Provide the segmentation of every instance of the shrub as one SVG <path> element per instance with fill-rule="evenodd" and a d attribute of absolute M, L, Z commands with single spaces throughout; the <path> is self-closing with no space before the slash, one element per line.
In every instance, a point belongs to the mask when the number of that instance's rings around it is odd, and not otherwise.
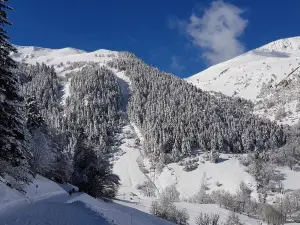
<path fill-rule="evenodd" d="M 267 204 L 263 204 L 262 207 L 262 215 L 261 215 L 263 220 L 269 224 L 278 225 L 283 225 L 286 219 L 282 213 L 281 213 L 273 207 L 271 205 Z"/>
<path fill-rule="evenodd" d="M 220 153 L 216 151 L 212 150 L 210 153 L 209 158 L 210 162 L 214 163 L 218 163 L 220 158 Z"/>
<path fill-rule="evenodd" d="M 152 202 L 151 208 L 150 211 L 152 215 L 162 218 L 171 222 L 175 223 L 179 225 L 188 225 L 189 216 L 186 210 L 187 209 L 179 209 L 173 204 L 174 203 L 168 200 L 170 199 L 164 198 L 166 199 L 161 199 L 158 201 L 156 201 Z"/>
<path fill-rule="evenodd" d="M 202 189 L 200 190 L 194 195 L 187 200 L 192 203 L 203 204 L 210 204 L 214 203 L 214 202 L 210 195 L 207 193 Z"/>
<path fill-rule="evenodd" d="M 221 187 L 223 185 L 221 183 L 217 181 L 216 184 L 217 187 Z"/>
<path fill-rule="evenodd" d="M 140 139 L 138 138 L 136 138 L 134 142 L 134 146 L 135 148 L 139 148 L 141 146 Z"/>
<path fill-rule="evenodd" d="M 186 160 L 185 162 L 184 160 L 183 166 L 184 166 L 183 170 L 187 172 L 193 171 L 193 170 L 197 169 L 199 165 L 198 162 L 196 162 L 192 160 Z"/>
<path fill-rule="evenodd" d="M 203 213 L 200 213 L 196 218 L 196 224 L 199 225 L 217 225 L 219 224 L 219 220 L 220 216 L 217 214 L 211 214 L 211 215 Z"/>
<path fill-rule="evenodd" d="M 177 189 L 175 184 L 172 185 L 167 187 L 166 187 L 164 191 L 162 192 L 161 197 L 161 198 L 169 202 L 177 202 L 181 199 L 179 199 L 180 194 Z"/>
<path fill-rule="evenodd" d="M 156 194 L 156 188 L 154 184 L 150 181 L 145 181 L 143 184 L 139 185 L 138 184 L 136 188 L 142 192 L 145 196 L 150 197 L 154 197 L 156 196 L 155 192 Z"/>
<path fill-rule="evenodd" d="M 237 215 L 234 213 L 233 213 L 229 215 L 226 222 L 226 225 L 243 225 L 243 224 L 240 220 L 238 216 L 239 215 Z"/>
<path fill-rule="evenodd" d="M 280 107 L 276 113 L 275 116 L 275 120 L 280 120 L 286 117 L 286 112 L 284 107 Z"/>
<path fill-rule="evenodd" d="M 146 169 L 142 156 L 139 156 L 136 161 L 139 167 L 139 169 L 145 174 L 150 172 Z"/>

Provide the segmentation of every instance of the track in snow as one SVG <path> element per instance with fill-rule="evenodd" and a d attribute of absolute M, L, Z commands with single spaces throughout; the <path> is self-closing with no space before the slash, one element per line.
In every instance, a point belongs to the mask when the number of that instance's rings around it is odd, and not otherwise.
<path fill-rule="evenodd" d="M 111 225 L 108 221 L 99 214 L 90 209 L 83 203 L 78 201 L 71 203 L 66 202 L 73 198 L 67 194 L 63 194 L 50 197 L 36 202 L 20 205 L 6 209 L 0 212 L 0 225 L 97 225 Z"/>

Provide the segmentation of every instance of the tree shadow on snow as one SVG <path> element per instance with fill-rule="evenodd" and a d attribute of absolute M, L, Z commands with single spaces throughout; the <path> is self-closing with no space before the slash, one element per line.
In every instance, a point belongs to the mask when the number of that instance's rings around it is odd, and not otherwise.
<path fill-rule="evenodd" d="M 297 167 L 293 168 L 293 171 L 298 172 L 300 172 L 300 166 L 295 166 Z"/>
<path fill-rule="evenodd" d="M 219 158 L 217 162 L 216 163 L 216 164 L 224 162 L 230 159 L 224 158 Z"/>
<path fill-rule="evenodd" d="M 67 192 L 68 192 L 74 188 L 77 193 L 79 190 L 77 187 L 67 183 L 65 184 L 59 184 L 59 186 L 65 190 Z"/>
<path fill-rule="evenodd" d="M 131 201 L 123 199 L 116 198 L 116 200 L 121 202 L 133 204 L 140 204 L 140 202 L 136 201 Z"/>

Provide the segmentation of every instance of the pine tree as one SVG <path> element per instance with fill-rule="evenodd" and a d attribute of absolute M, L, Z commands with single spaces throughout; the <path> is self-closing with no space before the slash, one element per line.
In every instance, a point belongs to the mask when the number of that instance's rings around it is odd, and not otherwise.
<path fill-rule="evenodd" d="M 6 5 L 7 0 L 0 0 L 0 72 L 0 159 L 8 162 L 15 167 L 27 162 L 25 156 L 27 149 L 25 138 L 25 125 L 24 114 L 23 99 L 19 92 L 19 83 L 17 77 L 11 72 L 16 66 L 15 61 L 10 56 L 10 52 L 16 52 L 16 49 L 10 44 L 7 32 L 4 28 L 7 25 L 11 25 L 8 19 L 6 11 L 13 9 Z"/>
<path fill-rule="evenodd" d="M 79 128 L 77 142 L 74 148 L 74 163 L 73 184 L 78 186 L 81 190 L 89 194 L 94 197 L 103 197 L 112 198 L 116 195 L 118 188 L 120 184 L 120 180 L 118 176 L 112 173 L 111 165 L 105 156 L 105 154 L 100 154 L 100 149 L 94 147 L 87 141 L 87 137 L 84 132 L 82 128 Z"/>
<path fill-rule="evenodd" d="M 89 166 L 89 159 L 88 152 L 90 148 L 89 147 L 86 141 L 87 137 L 84 132 L 83 128 L 79 128 L 78 131 L 78 136 L 76 140 L 76 143 L 74 147 L 73 170 L 74 169 L 72 180 L 73 184 L 76 185 L 80 186 L 86 178 L 83 174 L 84 174 L 85 169 Z"/>
<path fill-rule="evenodd" d="M 38 106 L 38 104 L 35 98 L 36 97 L 28 97 L 26 100 L 26 105 L 27 123 L 27 127 L 31 132 L 36 129 L 41 127 L 45 126 L 45 122 L 41 114 L 40 115 L 40 110 Z"/>

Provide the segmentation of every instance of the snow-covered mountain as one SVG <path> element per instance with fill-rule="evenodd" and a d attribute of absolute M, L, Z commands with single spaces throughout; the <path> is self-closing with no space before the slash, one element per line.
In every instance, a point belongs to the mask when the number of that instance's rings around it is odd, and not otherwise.
<path fill-rule="evenodd" d="M 281 39 L 270 43 L 241 55 L 225 62 L 218 64 L 188 78 L 186 80 L 196 86 L 204 90 L 211 91 L 220 92 L 229 96 L 237 96 L 251 100 L 255 103 L 255 113 L 272 120 L 276 120 L 280 123 L 287 124 L 294 124 L 298 122 L 300 117 L 299 111 L 300 107 L 300 90 L 299 86 L 300 82 L 300 37 L 292 37 L 294 38 Z"/>
<path fill-rule="evenodd" d="M 69 131 L 71 137 L 68 145 L 62 145 L 63 149 L 73 154 L 73 148 L 76 137 L 72 125 L 84 127 L 86 133 L 92 137 L 95 145 L 99 143 L 99 149 L 107 149 L 115 174 L 119 175 L 121 184 L 117 203 L 131 207 L 127 208 L 114 204 L 103 203 L 86 196 L 75 196 L 76 201 L 87 203 L 88 207 L 102 214 L 119 225 L 128 224 L 170 224 L 139 211 L 149 213 L 152 201 L 168 187 L 173 186 L 179 191 L 180 198 L 176 204 L 179 209 L 186 208 L 190 217 L 190 225 L 196 224 L 195 219 L 199 212 L 220 213 L 220 219 L 223 223 L 231 212 L 213 204 L 198 204 L 182 201 L 191 201 L 204 184 L 209 194 L 215 191 L 228 191 L 227 195 L 236 193 L 243 181 L 251 190 L 253 199 L 258 199 L 257 182 L 252 174 L 240 162 L 240 153 L 244 153 L 246 149 L 253 150 L 255 144 L 266 137 L 259 147 L 282 146 L 284 137 L 282 128 L 274 123 L 259 119 L 249 112 L 253 108 L 248 102 L 222 96 L 211 96 L 208 92 L 203 92 L 179 78 L 162 72 L 147 65 L 132 54 L 102 50 L 87 52 L 71 48 L 57 49 L 49 49 L 34 47 L 17 47 L 19 52 L 12 55 L 15 60 L 29 64 L 44 63 L 54 68 L 59 77 L 55 75 L 52 69 L 45 66 L 24 66 L 22 73 L 25 77 L 24 92 L 32 95 L 37 99 L 43 115 L 50 127 L 62 132 Z M 299 188 L 299 172 L 290 170 L 285 165 L 277 169 L 283 177 L 281 185 L 286 189 L 294 190 Z M 209 156 L 205 151 L 223 151 L 218 164 L 208 160 Z M 243 215 L 239 215 L 246 224 L 258 224 L 256 220 Z M 49 198 L 56 204 L 66 204 L 55 198 Z M 125 121 L 117 122 L 122 114 L 127 114 Z M 100 68 L 93 69 L 94 63 L 105 66 Z M 222 69 L 224 77 L 230 70 Z M 268 58 L 257 54 L 257 62 L 259 57 Z M 120 126 L 118 132 L 114 128 Z M 240 65 L 237 61 L 236 68 Z"/>
<path fill-rule="evenodd" d="M 49 66 L 53 66 L 57 75 L 63 78 L 64 82 L 64 86 L 63 90 L 64 94 L 62 97 L 62 104 L 65 104 L 66 99 L 69 95 L 69 87 L 71 78 L 66 78 L 66 74 L 67 75 L 73 72 L 78 72 L 84 67 L 92 63 L 96 63 L 104 66 L 113 59 L 118 58 L 119 52 L 102 49 L 97 50 L 92 52 L 88 52 L 81 50 L 73 48 L 51 49 L 32 46 L 15 46 L 17 49 L 17 53 L 13 53 L 12 56 L 17 62 L 30 64 L 34 65 L 38 63 L 40 64 L 44 63 Z M 119 77 L 123 80 L 128 83 L 130 81 L 121 73 L 116 72 L 115 75 Z"/>
<path fill-rule="evenodd" d="M 52 49 L 44 48 L 29 46 L 16 46 L 18 52 L 11 55 L 18 62 L 24 62 L 29 64 L 44 63 L 54 67 L 59 76 L 63 76 L 67 73 L 78 70 L 89 62 L 95 62 L 103 65 L 110 60 L 117 57 L 118 53 L 113 51 L 101 49 L 93 52 L 88 52 L 72 48 Z"/>

